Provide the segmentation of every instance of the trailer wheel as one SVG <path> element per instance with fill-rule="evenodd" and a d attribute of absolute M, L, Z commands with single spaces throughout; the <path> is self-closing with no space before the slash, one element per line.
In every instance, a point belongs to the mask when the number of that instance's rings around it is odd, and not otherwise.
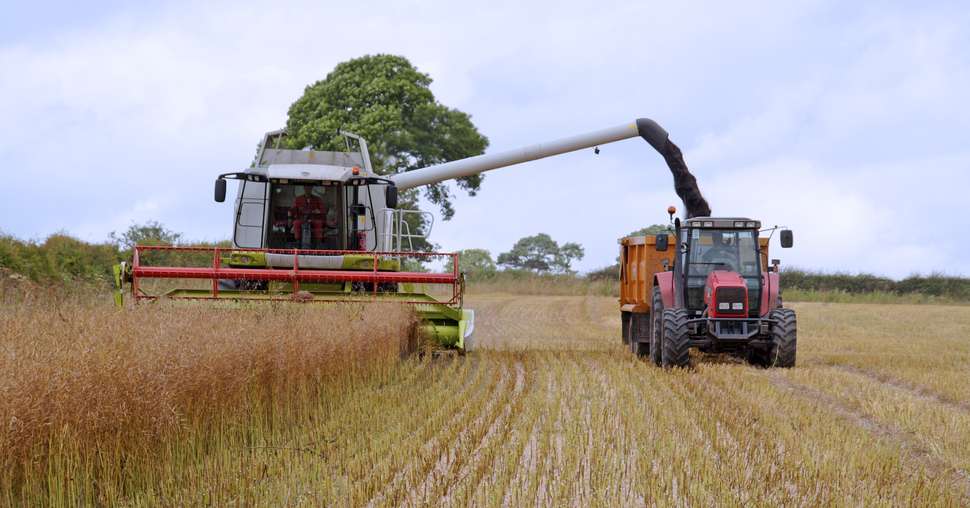
<path fill-rule="evenodd" d="M 638 358 L 648 355 L 650 350 L 650 345 L 648 341 L 650 315 L 641 313 L 631 313 L 630 319 L 629 338 L 631 352 Z"/>
<path fill-rule="evenodd" d="M 621 326 L 622 344 L 626 345 L 629 344 L 630 320 L 630 312 L 621 311 Z"/>
<path fill-rule="evenodd" d="M 663 314 L 663 322 L 661 364 L 664 368 L 677 367 L 689 367 L 689 354 L 690 340 L 687 330 L 687 312 L 682 309 L 664 309 Z"/>
<path fill-rule="evenodd" d="M 790 368 L 795 366 L 797 345 L 797 324 L 795 311 L 791 309 L 775 309 L 769 313 L 769 318 L 776 321 L 771 333 L 771 343 L 767 356 L 767 367 L 773 367 Z"/>
<path fill-rule="evenodd" d="M 652 292 L 651 315 L 649 338 L 650 342 L 650 358 L 655 365 L 661 365 L 661 345 L 663 326 L 663 302 L 659 286 L 654 288 Z"/>

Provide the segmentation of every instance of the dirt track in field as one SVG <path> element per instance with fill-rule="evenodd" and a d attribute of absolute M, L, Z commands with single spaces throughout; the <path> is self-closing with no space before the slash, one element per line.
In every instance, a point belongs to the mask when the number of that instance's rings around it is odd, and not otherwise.
<path fill-rule="evenodd" d="M 242 497 L 247 500 L 383 506 L 398 505 L 508 506 L 664 505 L 957 505 L 970 503 L 970 384 L 970 307 L 794 304 L 799 314 L 798 368 L 790 370 L 762 370 L 739 363 L 697 358 L 691 371 L 665 371 L 634 359 L 621 344 L 616 300 L 606 297 L 470 295 L 466 305 L 476 310 L 477 353 L 464 357 L 406 361 L 382 386 L 363 386 L 332 402 L 315 421 L 278 431 L 272 444 L 281 448 L 311 442 L 318 454 L 285 455 L 255 451 L 222 466 L 262 471 L 267 479 Z"/>

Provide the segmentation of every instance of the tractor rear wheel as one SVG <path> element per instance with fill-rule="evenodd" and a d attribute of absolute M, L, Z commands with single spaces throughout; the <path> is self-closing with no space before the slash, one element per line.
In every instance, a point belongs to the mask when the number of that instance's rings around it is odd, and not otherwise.
<path fill-rule="evenodd" d="M 689 356 L 690 340 L 687 329 L 687 312 L 683 309 L 664 309 L 663 314 L 663 323 L 661 365 L 666 368 L 675 367 L 689 367 Z"/>
<path fill-rule="evenodd" d="M 650 315 L 642 313 L 631 313 L 630 320 L 629 340 L 631 351 L 638 358 L 648 355 L 650 350 L 650 345 L 648 339 Z"/>
<path fill-rule="evenodd" d="M 768 367 L 790 368 L 795 366 L 797 345 L 797 323 L 794 309 L 774 309 L 769 314 L 769 319 L 775 320 L 771 335 L 771 343 L 767 358 Z"/>
<path fill-rule="evenodd" d="M 650 346 L 650 358 L 655 365 L 661 365 L 661 342 L 663 326 L 663 301 L 659 287 L 654 287 L 652 293 L 650 330 L 649 334 Z"/>

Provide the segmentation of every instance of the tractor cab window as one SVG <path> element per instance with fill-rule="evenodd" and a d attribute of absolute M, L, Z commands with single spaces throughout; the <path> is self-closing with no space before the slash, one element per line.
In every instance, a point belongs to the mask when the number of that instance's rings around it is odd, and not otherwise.
<path fill-rule="evenodd" d="M 760 276 L 758 266 L 757 241 L 754 232 L 749 230 L 717 230 L 696 228 L 691 231 L 691 246 L 688 264 L 689 268 L 688 275 L 693 276 L 707 276 L 712 270 L 726 270 L 736 272 L 743 276 Z"/>
<path fill-rule="evenodd" d="M 759 302 L 761 286 L 760 268 L 758 260 L 757 239 L 756 231 L 750 230 L 723 230 L 695 228 L 690 231 L 690 244 L 687 265 L 687 280 L 686 301 L 688 308 L 698 312 L 703 308 L 703 293 L 707 277 L 712 270 L 723 270 L 736 272 L 744 278 L 748 287 L 749 301 Z M 758 307 L 752 306 L 752 311 L 756 316 Z"/>
<path fill-rule="evenodd" d="M 270 201 L 268 247 L 273 248 L 327 249 L 340 249 L 342 237 L 340 227 L 341 195 L 338 184 L 322 185 L 318 183 L 284 182 L 273 182 L 271 186 Z"/>

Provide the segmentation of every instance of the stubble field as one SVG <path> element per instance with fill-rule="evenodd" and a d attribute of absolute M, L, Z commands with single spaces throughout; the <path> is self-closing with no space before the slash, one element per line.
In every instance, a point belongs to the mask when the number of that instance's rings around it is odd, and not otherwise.
<path fill-rule="evenodd" d="M 103 485 L 79 492 L 95 501 L 127 504 L 394 505 L 582 506 L 597 505 L 966 505 L 970 500 L 970 307 L 795 303 L 799 321 L 798 368 L 766 371 L 719 357 L 695 357 L 692 371 L 665 371 L 633 358 L 620 343 L 618 310 L 614 298 L 589 296 L 531 296 L 486 294 L 468 296 L 467 305 L 476 310 L 477 353 L 462 358 L 408 359 L 325 390 L 307 390 L 286 396 L 291 407 L 280 416 L 227 419 L 216 431 L 190 439 L 168 440 L 145 456 L 155 458 L 129 471 L 117 466 Z M 32 500 L 71 504 L 69 494 L 36 488 Z"/>

